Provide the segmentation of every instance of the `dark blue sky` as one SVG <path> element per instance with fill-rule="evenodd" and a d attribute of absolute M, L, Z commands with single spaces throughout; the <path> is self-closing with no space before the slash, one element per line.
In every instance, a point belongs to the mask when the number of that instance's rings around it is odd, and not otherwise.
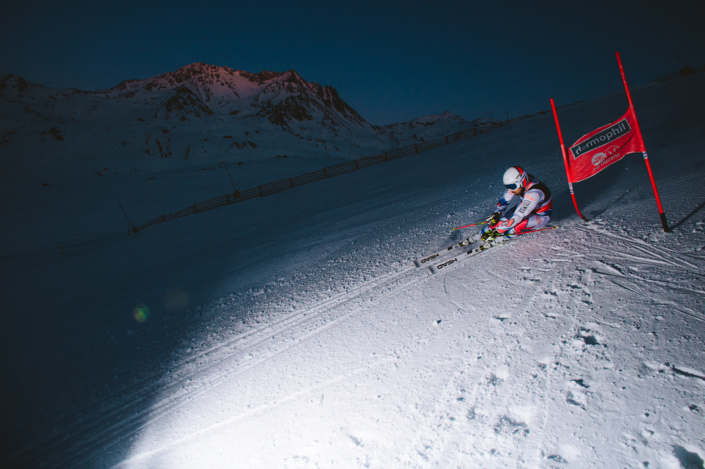
<path fill-rule="evenodd" d="M 670 51 L 675 51 L 690 67 L 705 64 L 702 1 L 614 1 L 498 0 L 494 2 L 450 1 L 362 1 L 340 4 L 326 1 L 176 2 L 36 2 L 30 1 L 5 3 L 0 20 L 0 72 L 16 73 L 38 84 L 92 90 L 111 87 L 125 79 L 146 78 L 198 61 L 254 72 L 295 70 L 308 80 L 335 87 L 342 98 L 373 124 L 387 124 L 447 110 L 470 120 L 481 116 L 503 118 L 548 109 L 551 96 L 559 105 L 600 96 L 621 87 L 614 51 L 620 50 L 631 85 L 642 84 L 683 66 Z"/>

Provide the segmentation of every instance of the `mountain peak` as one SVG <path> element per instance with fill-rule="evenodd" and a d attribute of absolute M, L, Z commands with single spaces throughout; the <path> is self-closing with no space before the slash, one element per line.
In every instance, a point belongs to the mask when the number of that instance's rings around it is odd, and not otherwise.
<path fill-rule="evenodd" d="M 446 110 L 443 113 L 423 116 L 413 119 L 408 122 L 415 123 L 425 125 L 430 125 L 442 122 L 455 121 L 465 121 L 461 116 L 453 114 Z"/>
<path fill-rule="evenodd" d="M 189 80 L 190 78 L 198 76 L 204 76 L 209 78 L 218 77 L 222 74 L 225 75 L 234 75 L 235 71 L 232 68 L 207 64 L 202 62 L 197 62 L 185 66 L 173 72 L 169 72 L 158 76 L 157 78 L 173 78 L 178 84 Z"/>
<path fill-rule="evenodd" d="M 270 80 L 277 77 L 281 76 L 282 74 L 278 72 L 273 72 L 265 70 L 259 73 L 253 73 L 241 70 L 237 72 L 241 76 L 258 85 L 260 85 L 266 81 Z"/>

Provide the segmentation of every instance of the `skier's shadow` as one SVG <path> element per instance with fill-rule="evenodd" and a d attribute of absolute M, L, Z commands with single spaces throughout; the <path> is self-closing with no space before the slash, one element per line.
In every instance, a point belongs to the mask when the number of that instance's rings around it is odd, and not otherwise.
<path fill-rule="evenodd" d="M 628 195 L 629 191 L 628 189 L 626 192 L 625 192 L 620 196 L 612 202 L 608 204 L 603 208 L 591 216 L 594 218 L 599 216 L 603 213 L 609 208 L 615 205 L 621 200 Z"/>
<path fill-rule="evenodd" d="M 578 206 L 583 214 L 589 219 L 599 216 L 618 204 L 637 187 L 648 181 L 648 175 L 644 165 L 636 164 L 638 155 L 634 154 L 626 157 L 592 178 L 573 184 Z M 576 216 L 572 198 L 564 182 L 559 189 L 554 191 L 553 195 L 554 205 L 554 213 L 553 220 L 558 221 Z M 604 203 L 605 196 L 614 191 L 613 189 L 626 186 L 630 188 L 624 192 L 619 191 L 620 195 L 610 202 Z M 594 213 L 589 212 L 591 207 L 595 207 L 598 211 Z"/>
<path fill-rule="evenodd" d="M 703 202 L 681 220 L 677 223 L 671 226 L 670 227 L 671 230 L 675 229 L 681 225 L 689 219 L 704 207 L 705 207 L 705 202 Z"/>

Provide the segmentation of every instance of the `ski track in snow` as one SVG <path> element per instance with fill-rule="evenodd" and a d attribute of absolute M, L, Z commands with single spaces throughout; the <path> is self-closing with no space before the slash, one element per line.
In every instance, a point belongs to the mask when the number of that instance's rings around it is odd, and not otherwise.
<path fill-rule="evenodd" d="M 575 337 L 581 337 L 582 316 L 594 302 L 589 285 L 597 280 L 616 285 L 659 304 L 703 322 L 703 316 L 680 302 L 645 293 L 656 288 L 702 295 L 700 274 L 705 261 L 683 259 L 679 253 L 589 226 L 574 225 L 552 232 L 519 239 L 458 263 L 433 277 L 427 268 L 415 268 L 410 261 L 396 271 L 375 277 L 353 288 L 290 314 L 286 314 L 181 361 L 169 378 L 149 379 L 135 385 L 105 417 L 127 412 L 127 419 L 84 437 L 86 428 L 74 427 L 80 450 L 63 458 L 60 465 L 85 466 L 97 455 L 135 435 L 186 405 L 208 398 L 215 389 L 291 349 L 303 346 L 313 337 L 356 315 L 362 308 L 381 303 L 426 283 L 442 286 L 443 299 L 464 316 L 455 326 L 453 336 L 504 337 L 468 347 L 463 356 L 447 357 L 449 377 L 437 398 L 419 410 L 413 426 L 418 429 L 405 445 L 396 463 L 401 467 L 461 467 L 466 458 L 494 467 L 540 467 L 550 461 L 569 462 L 576 457 L 570 448 L 551 448 L 548 442 L 555 438 L 551 415 L 558 398 L 585 412 L 594 391 L 587 392 L 578 384 L 566 391 L 565 383 L 573 383 L 561 364 L 566 356 L 575 353 Z M 269 402 L 194 431 L 163 446 L 125 460 L 120 467 L 128 467 L 222 427 L 230 426 L 243 418 L 267 411 L 297 398 L 381 368 L 400 359 L 387 357 Z M 556 340 L 560 343 L 553 356 L 529 366 L 519 366 L 520 374 L 509 371 L 517 367 L 510 357 L 519 356 L 526 345 L 521 340 L 538 312 L 549 315 L 557 308 L 571 312 Z M 503 306 L 513 314 L 483 315 L 483 310 L 458 304 L 452 299 L 468 297 L 493 302 L 480 287 L 470 288 L 457 280 L 477 275 L 505 290 L 519 289 L 522 293 Z M 496 274 L 489 268 L 497 258 L 519 253 L 521 243 L 534 244 L 552 242 L 552 257 L 522 259 L 521 275 Z M 141 412 L 128 412 L 132 404 L 147 398 L 154 402 Z M 619 239 L 620 251 L 599 247 L 606 237 Z M 611 364 L 616 359 L 606 350 L 599 358 Z M 429 343 L 426 361 L 433 361 L 434 347 Z M 619 262 L 628 263 L 639 275 L 624 268 Z M 101 428 L 102 419 L 91 422 L 95 429 Z M 621 285 L 617 279 L 629 279 L 628 286 Z M 560 238 L 570 238 L 572 242 L 560 244 Z M 445 335 L 435 338 L 436 342 L 448 340 Z M 72 436 L 70 428 L 61 443 Z M 468 290 L 466 294 L 457 294 L 458 288 Z M 50 439 L 45 441 L 48 450 L 52 448 Z M 657 278 L 647 277 L 657 271 Z"/>
<path fill-rule="evenodd" d="M 687 277 L 703 270 L 670 250 L 652 246 L 604 231 L 578 225 L 563 228 L 556 233 L 536 235 L 504 245 L 452 266 L 441 275 L 432 276 L 427 268 L 415 268 L 411 263 L 396 271 L 373 279 L 356 288 L 279 319 L 202 352 L 179 365 L 184 371 L 167 384 L 153 385 L 135 390 L 131 397 L 161 395 L 145 412 L 150 415 L 133 414 L 126 420 L 95 435 L 85 446 L 107 449 L 112 441 L 119 441 L 137 433 L 188 403 L 207 398 L 214 389 L 290 349 L 301 346 L 314 336 L 354 316 L 362 307 L 381 303 L 426 283 L 441 284 L 445 298 L 467 318 L 455 324 L 454 335 L 471 333 L 476 337 L 494 337 L 496 329 L 506 329 L 505 322 L 512 328 L 498 343 L 472 347 L 462 356 L 450 357 L 452 373 L 437 399 L 420 411 L 413 424 L 419 429 L 406 445 L 398 462 L 401 467 L 461 467 L 465 457 L 495 467 L 538 467 L 549 461 L 570 461 L 573 456 L 569 448 L 565 455 L 547 445 L 551 438 L 551 415 L 561 383 L 571 383 L 561 365 L 565 355 L 573 352 L 575 337 L 581 337 L 581 317 L 594 301 L 588 285 L 613 272 L 601 273 L 606 260 L 624 259 L 642 269 L 659 269 L 659 275 Z M 572 312 L 561 333 L 555 356 L 528 367 L 516 375 L 508 371 L 514 367 L 510 357 L 521 354 L 522 336 L 535 316 L 516 318 L 531 311 L 541 311 L 555 299 L 558 306 Z M 521 288 L 522 294 L 505 306 L 514 314 L 477 318 L 482 309 L 473 312 L 451 301 L 454 296 L 482 297 L 482 290 L 472 290 L 466 295 L 452 295 L 449 290 L 460 288 L 453 280 L 456 271 L 478 271 L 509 289 Z M 127 467 L 219 428 L 231 425 L 245 417 L 264 412 L 298 397 L 382 367 L 395 359 L 386 358 L 304 389 L 193 432 L 147 453 L 135 455 L 120 466 Z M 520 242 L 538 243 L 538 236 L 576 239 L 547 259 L 526 259 L 521 278 L 491 275 L 485 266 L 504 252 L 518 251 Z M 590 399 L 581 386 L 575 384 L 567 393 L 566 402 L 585 411 Z M 613 268 L 640 288 L 633 293 L 641 295 L 651 287 L 646 284 L 667 284 Z M 605 237 L 619 237 L 625 249 L 618 254 L 600 252 L 597 248 Z M 695 311 L 671 301 L 656 301 L 697 318 L 702 321 Z M 69 463 L 85 464 L 96 454 L 75 454 Z M 610 363 L 616 359 L 606 350 L 600 358 Z M 207 376 L 207 382 L 188 386 L 198 376 Z M 519 393 L 525 401 L 530 396 L 529 405 L 515 405 Z M 617 284 L 611 277 L 606 282 Z M 481 323 L 481 330 L 472 330 Z M 484 355 L 478 360 L 473 354 Z"/>
<path fill-rule="evenodd" d="M 455 467 L 474 452 L 480 452 L 480 462 L 483 458 L 482 448 L 486 448 L 498 464 L 512 464 L 525 461 L 531 457 L 523 453 L 532 452 L 525 438 L 529 433 L 527 425 L 519 419 L 514 420 L 507 410 L 508 390 L 500 385 L 508 376 L 506 363 L 495 364 L 484 370 L 474 370 L 477 364 L 466 360 L 465 363 L 459 363 L 451 381 L 447 384 L 439 400 L 443 405 L 438 406 L 419 427 L 422 429 L 416 438 L 415 451 L 424 460 L 434 460 L 440 467 Z M 498 433 L 510 433 L 519 439 L 511 450 L 505 451 L 506 446 L 499 442 Z M 508 358 L 521 345 L 517 339 L 508 345 L 501 344 L 501 353 Z M 533 305 L 543 286 L 537 285 L 527 304 Z M 495 427 L 472 425 L 476 419 L 488 423 L 495 423 Z M 505 321 L 511 318 L 489 318 L 490 324 L 485 324 L 486 329 L 498 320 Z M 465 440 L 473 442 L 471 448 L 461 443 Z"/>
<path fill-rule="evenodd" d="M 104 416 L 109 417 L 123 412 L 136 401 L 164 395 L 142 412 L 130 414 L 128 419 L 93 435 L 90 439 L 80 442 L 88 447 L 100 447 L 102 452 L 114 444 L 176 410 L 185 402 L 194 402 L 205 396 L 214 388 L 248 370 L 305 341 L 341 321 L 348 319 L 356 311 L 342 312 L 337 310 L 351 301 L 370 303 L 394 294 L 429 278 L 430 274 L 426 268 L 420 269 L 408 263 L 405 268 L 379 277 L 347 292 L 330 298 L 309 308 L 273 321 L 264 326 L 202 351 L 179 364 L 179 369 L 186 371 L 177 377 L 172 377 L 169 383 L 154 382 L 151 376 L 147 386 L 135 389 L 122 398 L 127 403 Z M 65 462 L 82 464 L 89 461 L 93 455 L 83 456 L 81 452 Z M 190 389 L 187 384 L 195 377 L 208 372 L 208 382 L 196 384 Z M 91 423 L 99 428 L 102 421 L 98 420 Z M 199 359 L 205 361 L 194 368 Z M 238 420 L 238 415 L 230 420 Z M 375 288 L 383 291 L 374 292 Z M 149 418 L 143 420 L 147 413 Z M 234 367 L 231 361 L 236 361 Z"/>

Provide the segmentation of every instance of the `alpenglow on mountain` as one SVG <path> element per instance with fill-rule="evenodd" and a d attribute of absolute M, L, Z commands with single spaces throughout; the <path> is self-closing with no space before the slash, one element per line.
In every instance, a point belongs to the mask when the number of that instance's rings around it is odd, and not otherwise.
<path fill-rule="evenodd" d="M 33 165 L 56 159 L 67 160 L 98 158 L 142 159 L 167 158 L 212 161 L 241 161 L 282 156 L 353 158 L 376 155 L 388 150 L 419 141 L 429 140 L 487 123 L 481 120 L 470 122 L 449 113 L 419 118 L 405 123 L 374 127 L 341 98 L 335 88 L 307 81 L 295 71 L 254 73 L 195 62 L 178 70 L 143 80 L 127 80 L 112 88 L 95 91 L 50 88 L 30 82 L 14 74 L 0 75 L 0 101 L 2 105 L 0 131 L 0 143 L 16 163 Z"/>

